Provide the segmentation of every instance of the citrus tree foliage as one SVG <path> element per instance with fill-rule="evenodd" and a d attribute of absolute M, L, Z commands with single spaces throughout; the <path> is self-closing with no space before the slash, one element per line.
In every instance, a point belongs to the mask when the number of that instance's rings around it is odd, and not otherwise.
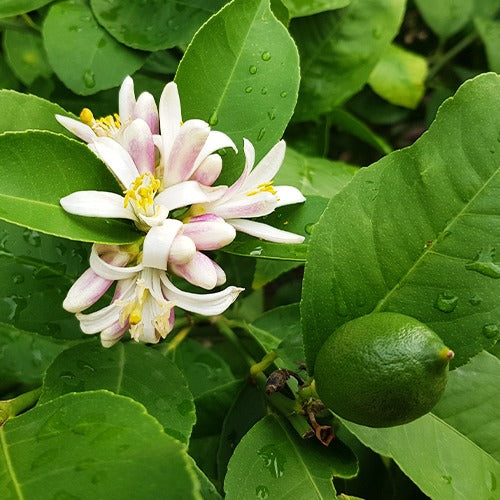
<path fill-rule="evenodd" d="M 500 47 L 499 0 L 231 0 L 128 0 L 5 0 L 0 3 L 0 343 L 0 498 L 32 500 L 92 498 L 245 499 L 496 499 L 500 490 L 500 222 Z M 213 269 L 222 269 L 235 297 L 223 307 L 198 293 L 204 277 L 183 275 L 171 260 L 161 269 L 172 288 L 160 288 L 177 314 L 152 330 L 169 333 L 140 344 L 137 313 L 129 307 L 122 339 L 106 349 L 85 325 L 82 309 L 68 307 L 67 291 L 98 256 L 96 248 L 114 249 L 105 258 L 120 259 L 120 248 L 139 263 L 154 244 L 139 219 L 70 215 L 59 201 L 78 191 L 105 191 L 110 198 L 125 197 L 119 213 L 130 209 L 131 190 L 89 136 L 75 135 L 74 119 L 93 124 L 85 108 L 117 130 L 116 141 L 124 140 L 131 120 L 113 118 L 128 75 L 133 78 L 136 96 L 147 90 L 158 104 L 167 82 L 175 82 L 183 115 L 178 117 L 170 99 L 168 113 L 181 123 L 160 118 L 161 129 L 151 132 L 155 165 L 168 153 L 162 138 L 205 121 L 214 141 L 227 141 L 218 148 L 223 171 L 206 185 L 230 185 L 240 176 L 252 143 L 257 163 L 282 147 L 284 159 L 280 170 L 245 194 L 244 201 L 263 193 L 303 193 L 256 216 L 265 233 L 244 234 L 233 216 L 222 217 L 239 231 L 226 243 L 206 249 Z M 373 312 L 394 312 L 410 316 L 430 327 L 454 354 L 444 395 L 430 412 L 407 424 L 386 428 L 372 428 L 345 420 L 323 407 L 312 384 L 317 354 L 333 332 L 347 322 Z M 169 208 L 171 219 L 184 226 L 202 213 L 199 200 Z M 126 310 L 115 287 L 102 293 L 91 314 L 112 303 Z M 288 243 L 266 239 L 269 230 L 295 234 Z M 137 303 L 147 300 L 137 278 Z M 216 292 L 226 293 L 218 272 Z"/>

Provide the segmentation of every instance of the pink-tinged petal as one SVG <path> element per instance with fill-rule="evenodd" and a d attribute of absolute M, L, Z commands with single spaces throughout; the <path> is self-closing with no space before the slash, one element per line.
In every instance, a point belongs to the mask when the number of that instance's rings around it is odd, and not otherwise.
<path fill-rule="evenodd" d="M 246 233 L 264 240 L 280 243 L 301 244 L 305 238 L 300 235 L 278 229 L 263 223 L 241 219 L 228 219 L 227 222 L 233 225 L 237 231 Z"/>
<path fill-rule="evenodd" d="M 137 279 L 136 275 L 132 275 L 132 277 L 127 279 L 119 280 L 116 285 L 115 290 L 112 301 L 114 303 L 127 297 L 132 296 L 136 286 Z"/>
<path fill-rule="evenodd" d="M 164 295 L 167 299 L 175 303 L 175 305 L 185 310 L 207 316 L 214 316 L 222 313 L 235 301 L 238 296 L 244 289 L 242 288 L 231 286 L 219 292 L 207 294 L 197 294 L 182 291 L 173 285 L 164 273 L 161 277 Z"/>
<path fill-rule="evenodd" d="M 301 203 L 307 200 L 298 189 L 294 187 L 290 186 L 277 186 L 273 189 L 275 189 L 277 193 L 276 196 L 278 201 L 276 206 L 279 207 L 297 203 Z"/>
<path fill-rule="evenodd" d="M 124 197 L 114 193 L 99 191 L 78 191 L 60 199 L 60 203 L 65 211 L 72 214 L 90 217 L 119 218 L 128 219 L 136 221 L 137 219 L 132 209 L 128 207 L 124 207 Z"/>
<path fill-rule="evenodd" d="M 217 281 L 216 286 L 220 286 L 224 284 L 226 281 L 226 275 L 224 271 L 216 262 L 212 261 L 212 263 L 215 269 L 217 276 Z"/>
<path fill-rule="evenodd" d="M 119 114 L 122 124 L 124 124 L 129 120 L 131 120 L 136 102 L 135 96 L 133 79 L 128 75 L 124 80 L 120 88 L 119 95 Z"/>
<path fill-rule="evenodd" d="M 210 132 L 209 125 L 200 120 L 189 120 L 182 125 L 176 136 L 167 159 L 165 161 L 166 156 L 163 157 L 165 167 L 164 176 L 164 181 L 165 185 L 170 186 L 186 180 L 192 175 L 197 166 L 196 161 L 205 143 Z"/>
<path fill-rule="evenodd" d="M 272 213 L 276 207 L 277 201 L 276 196 L 269 192 L 263 191 L 255 194 L 251 196 L 241 195 L 224 203 L 215 202 L 214 204 L 206 205 L 206 210 L 216 214 L 225 219 L 240 218 L 250 218 L 263 216 Z"/>
<path fill-rule="evenodd" d="M 159 114 L 161 135 L 163 140 L 162 152 L 165 159 L 169 156 L 174 140 L 180 129 L 182 121 L 181 108 L 177 86 L 174 82 L 170 82 L 165 87 L 161 95 L 159 105 Z"/>
<path fill-rule="evenodd" d="M 119 341 L 123 337 L 124 333 L 128 330 L 130 326 L 128 322 L 125 323 L 125 325 L 121 325 L 119 320 L 109 327 L 100 332 L 100 337 L 101 343 L 103 347 L 107 348 L 111 347 Z"/>
<path fill-rule="evenodd" d="M 121 143 L 130 155 L 139 173 L 142 174 L 148 172 L 154 175 L 155 167 L 155 147 L 151 131 L 147 123 L 141 119 L 135 119 L 124 131 Z"/>
<path fill-rule="evenodd" d="M 224 185 L 216 186 L 205 186 L 200 184 L 201 188 L 207 197 L 207 203 L 211 203 L 220 200 L 224 196 L 228 189 L 228 187 Z"/>
<path fill-rule="evenodd" d="M 196 286 L 209 290 L 213 289 L 217 283 L 217 273 L 210 259 L 200 252 L 196 252 L 192 259 L 185 264 L 181 265 L 177 265 L 172 263 L 169 266 L 169 270 L 173 273 L 183 278 L 190 283 Z"/>
<path fill-rule="evenodd" d="M 73 119 L 68 117 L 56 114 L 55 117 L 58 122 L 69 131 L 84 141 L 90 143 L 94 141 L 97 137 L 93 130 L 87 125 L 78 120 Z"/>
<path fill-rule="evenodd" d="M 159 134 L 159 118 L 157 106 L 153 96 L 148 92 L 144 92 L 138 97 L 133 116 L 133 118 L 140 118 L 146 122 L 152 134 Z"/>
<path fill-rule="evenodd" d="M 95 334 L 110 327 L 119 321 L 119 315 L 121 308 L 119 305 L 113 303 L 95 312 L 88 314 L 77 313 L 76 317 L 79 321 L 81 330 L 86 334 Z"/>
<path fill-rule="evenodd" d="M 220 217 L 215 217 L 215 219 L 201 221 L 199 217 L 191 219 L 188 223 L 184 224 L 184 229 L 183 234 L 191 239 L 199 250 L 215 250 L 224 247 L 233 241 L 237 233 L 232 226 L 228 224 Z"/>
<path fill-rule="evenodd" d="M 237 148 L 233 141 L 225 134 L 219 131 L 210 131 L 208 136 L 195 162 L 195 168 L 199 166 L 208 156 L 217 151 L 226 148 L 232 148 L 237 154 Z M 208 127 L 208 123 L 207 125 L 204 121 L 203 123 Z"/>
<path fill-rule="evenodd" d="M 208 201 L 208 197 L 205 191 L 197 181 L 185 181 L 169 187 L 165 189 L 155 197 L 155 203 L 164 206 L 168 211 L 198 203 L 204 203 Z"/>
<path fill-rule="evenodd" d="M 96 274 L 105 279 L 116 280 L 121 280 L 133 278 L 137 273 L 143 269 L 143 265 L 141 264 L 129 267 L 120 267 L 109 264 L 98 255 L 95 247 L 93 245 L 89 260 L 91 267 Z"/>
<path fill-rule="evenodd" d="M 175 238 L 182 228 L 182 222 L 174 219 L 166 219 L 162 225 L 152 227 L 146 235 L 143 245 L 143 258 L 142 263 L 144 267 L 165 270 L 167 269 L 167 264 L 170 248 Z"/>
<path fill-rule="evenodd" d="M 63 302 L 63 308 L 72 313 L 81 312 L 97 302 L 106 292 L 114 281 L 105 279 L 99 276 L 89 267 L 75 282 L 68 292 L 66 297 Z M 108 254 L 101 257 L 110 264 L 122 267 L 128 263 L 130 256 L 125 252 L 118 252 L 120 253 Z"/>
<path fill-rule="evenodd" d="M 210 186 L 216 181 L 220 174 L 222 169 L 222 158 L 217 154 L 211 154 L 204 159 L 197 168 L 191 177 L 191 179 L 196 181 L 206 186 Z"/>
<path fill-rule="evenodd" d="M 177 235 L 172 243 L 168 257 L 168 262 L 179 265 L 186 264 L 194 256 L 196 252 L 196 248 L 195 244 L 192 239 L 186 236 L 182 235 Z"/>
<path fill-rule="evenodd" d="M 230 199 L 239 193 L 243 188 L 254 164 L 255 160 L 255 151 L 253 145 L 247 139 L 243 139 L 244 145 L 245 161 L 245 165 L 240 177 L 236 180 L 234 184 L 230 186 L 220 201 L 222 204 L 222 202 Z"/>
<path fill-rule="evenodd" d="M 94 142 L 93 146 L 97 155 L 108 167 L 112 173 L 117 179 L 124 189 L 128 189 L 133 182 L 139 175 L 137 168 L 128 152 L 118 143 L 114 139 L 103 137 L 98 141 Z"/>
<path fill-rule="evenodd" d="M 285 141 L 281 140 L 269 151 L 249 175 L 245 184 L 245 189 L 254 189 L 259 185 L 271 181 L 275 176 L 279 170 L 284 159 L 286 148 Z"/>

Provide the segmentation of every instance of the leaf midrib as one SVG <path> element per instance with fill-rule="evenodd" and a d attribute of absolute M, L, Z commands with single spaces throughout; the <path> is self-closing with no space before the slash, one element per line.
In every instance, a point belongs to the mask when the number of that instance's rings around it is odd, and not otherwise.
<path fill-rule="evenodd" d="M 4 426 L 0 426 L 0 442 L 3 453 L 7 467 L 7 470 L 10 476 L 15 489 L 16 494 L 20 500 L 24 500 L 24 496 L 21 489 L 21 486 L 18 480 L 11 461 L 10 455 L 8 451 L 8 446 L 5 437 L 5 433 L 3 427 Z"/>

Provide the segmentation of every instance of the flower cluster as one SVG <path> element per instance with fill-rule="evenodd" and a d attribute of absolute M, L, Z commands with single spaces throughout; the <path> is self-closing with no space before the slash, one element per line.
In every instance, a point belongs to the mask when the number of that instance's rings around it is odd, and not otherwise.
<path fill-rule="evenodd" d="M 120 89 L 118 114 L 96 120 L 89 109 L 83 109 L 79 120 L 57 115 L 57 121 L 88 144 L 89 148 L 105 163 L 123 189 L 123 194 L 98 191 L 79 191 L 62 198 L 60 202 L 66 212 L 83 216 L 129 219 L 145 234 L 141 244 L 125 246 L 94 244 L 90 258 L 90 266 L 72 286 L 63 304 L 65 309 L 76 314 L 83 331 L 90 334 L 100 333 L 102 344 L 109 348 L 128 331 L 137 342 L 156 343 L 173 329 L 175 307 L 207 316 L 220 314 L 231 305 L 243 289 L 231 285 L 219 292 L 204 294 L 187 293 L 174 286 L 169 276 L 176 275 L 199 287 L 209 290 L 226 283 L 226 276 L 222 268 L 203 252 L 222 248 L 232 242 L 237 230 L 269 241 L 284 243 L 302 243 L 303 237 L 250 219 L 270 214 L 277 207 L 304 201 L 304 196 L 296 188 L 288 186 L 273 186 L 273 178 L 282 164 L 285 152 L 285 142 L 280 140 L 254 168 L 255 157 L 254 148 L 248 140 L 244 140 L 245 168 L 240 176 L 232 186 L 212 186 L 222 171 L 222 157 L 216 152 L 224 148 L 238 149 L 225 133 L 211 130 L 206 122 L 196 119 L 183 121 L 178 91 L 175 82 L 168 83 L 163 90 L 158 108 L 152 95 L 146 92 L 135 98 L 133 80 L 127 76 Z M 111 303 L 102 309 L 89 313 L 82 312 L 95 304 L 108 290 L 115 281 L 116 285 Z"/>

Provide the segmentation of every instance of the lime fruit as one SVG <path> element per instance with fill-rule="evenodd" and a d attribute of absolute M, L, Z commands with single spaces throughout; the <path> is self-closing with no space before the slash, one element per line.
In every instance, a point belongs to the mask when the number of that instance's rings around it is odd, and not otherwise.
<path fill-rule="evenodd" d="M 357 318 L 344 324 L 329 337 L 318 353 L 315 368 L 316 389 L 321 399 L 333 412 L 349 421 L 372 427 L 387 427 L 407 423 L 429 412 L 440 398 L 446 386 L 449 362 L 455 354 L 444 345 L 440 337 L 424 324 L 411 317 L 399 313 L 381 312 Z"/>

